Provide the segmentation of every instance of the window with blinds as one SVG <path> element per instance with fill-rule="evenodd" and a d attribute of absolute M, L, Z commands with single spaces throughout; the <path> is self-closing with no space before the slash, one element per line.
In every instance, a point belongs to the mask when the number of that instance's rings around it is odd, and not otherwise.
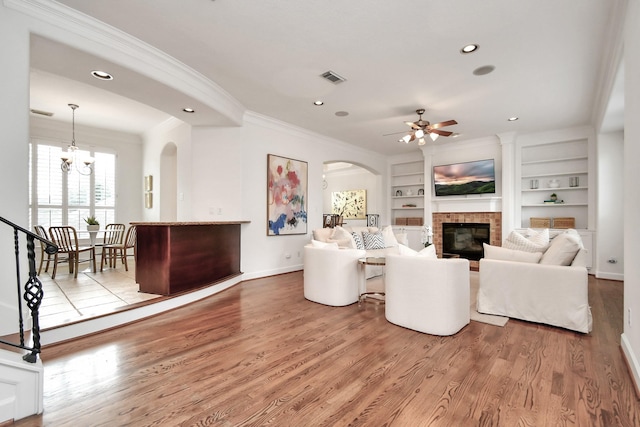
<path fill-rule="evenodd" d="M 73 166 L 70 172 L 63 172 L 60 168 L 62 147 L 33 140 L 30 146 L 30 213 L 31 228 L 35 225 L 41 225 L 46 228 L 56 225 L 70 225 L 80 230 L 85 230 L 84 217 L 95 216 L 102 226 L 115 222 L 116 193 L 115 188 L 115 176 L 116 158 L 115 154 L 96 151 L 88 151 L 78 150 L 78 158 L 90 156 L 95 157 L 94 171 L 90 176 L 82 175 Z"/>

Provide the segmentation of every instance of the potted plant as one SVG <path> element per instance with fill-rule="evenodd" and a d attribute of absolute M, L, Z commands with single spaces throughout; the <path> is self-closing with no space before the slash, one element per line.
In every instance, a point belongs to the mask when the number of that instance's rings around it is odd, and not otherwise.
<path fill-rule="evenodd" d="M 90 231 L 96 231 L 98 230 L 100 225 L 98 221 L 95 217 L 96 216 L 90 216 L 84 219 L 87 224 L 87 230 Z"/>
<path fill-rule="evenodd" d="M 555 202 L 557 200 L 557 196 L 556 193 L 552 193 L 550 197 L 550 200 Z"/>

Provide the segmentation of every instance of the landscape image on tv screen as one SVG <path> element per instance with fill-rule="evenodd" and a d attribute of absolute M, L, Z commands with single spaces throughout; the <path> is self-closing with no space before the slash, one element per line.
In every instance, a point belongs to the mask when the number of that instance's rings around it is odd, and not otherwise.
<path fill-rule="evenodd" d="M 437 166 L 433 166 L 435 191 L 435 196 L 445 196 L 495 193 L 495 171 L 493 159 L 484 160 Z"/>

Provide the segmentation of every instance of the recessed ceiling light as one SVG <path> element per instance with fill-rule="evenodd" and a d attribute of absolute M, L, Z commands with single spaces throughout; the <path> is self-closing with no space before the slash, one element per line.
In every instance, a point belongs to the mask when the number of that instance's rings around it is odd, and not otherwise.
<path fill-rule="evenodd" d="M 346 111 L 339 111 L 335 112 L 335 115 L 339 117 L 344 117 L 349 115 L 350 114 Z"/>
<path fill-rule="evenodd" d="M 475 44 L 469 44 L 465 46 L 460 50 L 460 53 L 465 54 L 471 53 L 475 51 L 479 48 L 479 45 Z"/>
<path fill-rule="evenodd" d="M 513 116 L 515 117 L 512 117 L 508 118 L 508 121 L 516 121 L 520 118 Z"/>
<path fill-rule="evenodd" d="M 495 70 L 495 66 L 490 65 L 486 65 L 478 68 L 473 71 L 473 74 L 478 76 L 483 75 L 489 74 Z"/>
<path fill-rule="evenodd" d="M 320 100 L 317 100 L 312 103 L 316 106 L 321 106 L 325 103 L 324 102 Z"/>
<path fill-rule="evenodd" d="M 110 74 L 104 71 L 96 70 L 90 71 L 92 76 L 100 80 L 113 80 L 113 76 Z"/>
<path fill-rule="evenodd" d="M 183 107 L 183 111 L 187 113 L 193 113 L 196 111 L 192 108 L 185 107 L 184 109 Z"/>

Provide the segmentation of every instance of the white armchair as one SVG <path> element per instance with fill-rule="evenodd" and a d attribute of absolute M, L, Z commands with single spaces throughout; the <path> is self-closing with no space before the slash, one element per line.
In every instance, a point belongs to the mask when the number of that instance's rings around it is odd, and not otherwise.
<path fill-rule="evenodd" d="M 428 334 L 445 336 L 454 334 L 470 322 L 470 284 L 469 261 L 465 259 L 438 259 L 420 256 L 390 254 L 386 257 L 385 298 L 385 316 L 388 321 L 397 325 Z"/>
<path fill-rule="evenodd" d="M 359 271 L 358 260 L 366 255 L 365 250 L 351 249 L 334 249 L 320 248 L 307 245 L 304 249 L 304 297 L 311 301 L 330 306 L 345 306 L 357 302 L 359 297 Z"/>

